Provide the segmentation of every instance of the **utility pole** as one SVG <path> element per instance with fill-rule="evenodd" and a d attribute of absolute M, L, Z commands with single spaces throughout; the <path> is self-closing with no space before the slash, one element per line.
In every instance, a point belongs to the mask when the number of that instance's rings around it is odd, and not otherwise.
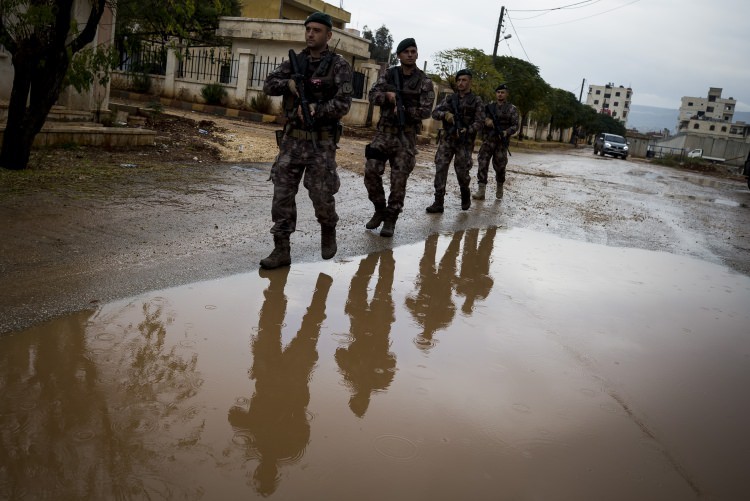
<path fill-rule="evenodd" d="M 498 45 L 499 44 L 500 36 L 503 20 L 505 8 L 503 5 L 501 9 L 494 45 L 493 56 L 493 66 L 496 60 Z"/>
<path fill-rule="evenodd" d="M 582 102 L 582 95 L 586 79 L 585 78 L 582 80 L 581 91 L 580 89 L 579 99 L 579 103 Z"/>

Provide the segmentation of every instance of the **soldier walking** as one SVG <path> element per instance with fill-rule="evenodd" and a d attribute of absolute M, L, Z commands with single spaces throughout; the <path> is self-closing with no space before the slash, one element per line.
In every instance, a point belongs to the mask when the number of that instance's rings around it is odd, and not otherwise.
<path fill-rule="evenodd" d="M 335 156 L 341 129 L 339 121 L 351 109 L 352 69 L 345 59 L 329 50 L 328 43 L 332 36 L 332 19 L 327 13 L 315 12 L 304 21 L 306 48 L 298 54 L 290 50 L 290 59 L 285 61 L 266 78 L 263 90 L 267 95 L 283 95 L 284 112 L 287 120 L 284 130 L 278 133 L 280 150 L 272 168 L 271 176 L 274 186 L 272 210 L 274 249 L 269 256 L 261 260 L 260 265 L 267 270 L 291 264 L 290 247 L 290 236 L 296 229 L 297 213 L 295 197 L 302 180 L 312 202 L 317 220 L 321 226 L 321 254 L 324 259 L 331 259 L 336 253 L 336 225 L 338 221 L 334 196 L 340 186 Z"/>
<path fill-rule="evenodd" d="M 429 77 L 416 66 L 418 52 L 415 38 L 406 38 L 398 44 L 396 51 L 401 66 L 391 67 L 382 74 L 369 92 L 370 102 L 380 107 L 381 111 L 374 140 L 365 148 L 366 160 L 364 182 L 369 198 L 375 208 L 373 216 L 365 225 L 367 229 L 376 229 L 383 223 L 380 235 L 387 238 L 393 235 L 397 218 L 403 208 L 407 181 L 416 164 L 416 136 L 421 131 L 422 121 L 430 116 L 434 102 L 433 84 Z M 390 165 L 390 192 L 387 203 L 383 183 L 386 160 Z"/>
<path fill-rule="evenodd" d="M 444 209 L 444 201 L 448 170 L 452 159 L 460 189 L 462 210 L 467 210 L 471 207 L 470 174 L 475 138 L 484 124 L 484 107 L 480 97 L 471 92 L 472 74 L 468 69 L 462 69 L 456 73 L 456 82 L 457 92 L 447 96 L 433 111 L 432 118 L 443 122 L 443 128 L 439 133 L 439 144 L 435 158 L 436 170 L 434 182 L 435 196 L 434 203 L 425 209 L 429 213 L 442 213 Z"/>
<path fill-rule="evenodd" d="M 491 159 L 497 184 L 496 191 L 496 199 L 503 199 L 503 185 L 506 179 L 506 167 L 508 162 L 509 146 L 509 139 L 519 130 L 519 114 L 517 108 L 507 101 L 509 90 L 506 84 L 502 83 L 496 87 L 496 102 L 488 104 L 485 109 L 486 115 L 483 130 L 483 141 L 478 153 L 478 170 L 477 175 L 478 189 L 471 197 L 478 200 L 484 200 L 486 187 L 488 180 L 488 170 Z"/>

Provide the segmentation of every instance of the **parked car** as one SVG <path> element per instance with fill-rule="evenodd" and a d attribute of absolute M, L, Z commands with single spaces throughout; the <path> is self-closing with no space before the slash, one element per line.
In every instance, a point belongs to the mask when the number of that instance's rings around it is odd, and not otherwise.
<path fill-rule="evenodd" d="M 626 159 L 628 155 L 628 143 L 625 138 L 619 135 L 607 133 L 601 133 L 596 138 L 594 144 L 594 154 L 599 154 L 603 156 L 606 154 Z"/>

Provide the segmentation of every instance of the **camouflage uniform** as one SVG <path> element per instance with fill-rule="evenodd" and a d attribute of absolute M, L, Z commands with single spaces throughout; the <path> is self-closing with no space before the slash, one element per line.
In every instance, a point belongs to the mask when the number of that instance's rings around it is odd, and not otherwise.
<path fill-rule="evenodd" d="M 315 105 L 314 131 L 306 131 L 297 114 L 297 99 L 289 90 L 289 81 L 292 75 L 291 61 L 286 60 L 266 78 L 263 90 L 267 95 L 283 95 L 284 110 L 287 120 L 280 142 L 280 152 L 272 166 L 271 176 L 274 186 L 272 209 L 273 226 L 271 231 L 277 244 L 278 238 L 286 239 L 287 248 L 289 235 L 296 230 L 297 213 L 295 197 L 302 179 L 314 207 L 316 217 L 324 233 L 333 231 L 335 247 L 335 227 L 338 220 L 334 196 L 340 185 L 335 159 L 336 143 L 339 133 L 339 120 L 350 110 L 352 87 L 352 69 L 342 56 L 331 53 L 326 47 L 319 60 L 313 60 L 308 49 L 304 49 L 297 57 L 305 77 L 305 92 L 308 102 Z"/>
<path fill-rule="evenodd" d="M 477 156 L 478 162 L 477 183 L 486 185 L 488 180 L 488 171 L 490 159 L 492 159 L 492 163 L 498 185 L 502 185 L 506 178 L 506 168 L 508 160 L 508 150 L 503 138 L 496 133 L 495 128 L 484 125 L 483 130 L 483 141 Z M 496 102 L 486 106 L 486 117 L 492 119 L 495 123 L 495 127 L 506 132 L 508 138 L 517 133 L 519 126 L 519 113 L 515 106 L 506 102 L 500 105 Z"/>
<path fill-rule="evenodd" d="M 456 94 L 448 95 L 433 111 L 432 118 L 436 120 L 443 120 L 443 128 L 435 158 L 436 170 L 434 183 L 436 204 L 442 205 L 445 193 L 448 171 L 451 161 L 454 160 L 454 168 L 461 191 L 462 208 L 466 199 L 470 194 L 470 170 L 472 166 L 472 155 L 476 136 L 483 126 L 484 118 L 484 108 L 481 98 L 472 92 L 468 92 L 463 96 Z M 463 137 L 458 136 L 456 132 L 457 127 L 444 121 L 447 112 L 453 113 L 455 121 L 461 120 L 462 124 L 467 130 Z"/>
<path fill-rule="evenodd" d="M 370 201 L 375 205 L 377 223 L 368 223 L 368 228 L 378 226 L 382 220 L 395 220 L 403 209 L 407 180 L 416 164 L 416 136 L 420 132 L 423 119 L 429 118 L 434 101 L 433 82 L 424 72 L 415 67 L 411 75 L 404 76 L 402 66 L 395 66 L 384 72 L 370 90 L 369 99 L 372 104 L 381 107 L 381 113 L 375 137 L 366 150 L 366 159 L 364 182 Z M 399 120 L 396 107 L 387 100 L 386 93 L 396 91 L 395 72 L 398 72 L 401 86 L 401 98 L 403 103 L 405 123 L 403 130 L 399 129 Z M 382 178 L 384 174 L 386 160 L 390 165 L 390 192 L 387 203 Z"/>

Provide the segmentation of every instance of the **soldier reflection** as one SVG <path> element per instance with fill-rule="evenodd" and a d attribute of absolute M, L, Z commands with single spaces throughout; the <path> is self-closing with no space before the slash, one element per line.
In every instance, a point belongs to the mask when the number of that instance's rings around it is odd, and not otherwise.
<path fill-rule="evenodd" d="M 246 454 L 248 458 L 257 459 L 259 463 L 253 475 L 253 487 L 263 496 L 271 495 L 276 489 L 280 480 L 279 465 L 295 463 L 301 458 L 310 439 L 310 426 L 307 419 L 306 410 L 310 397 L 308 384 L 314 366 L 318 358 L 316 347 L 321 325 L 325 318 L 326 299 L 333 280 L 330 276 L 320 273 L 311 301 L 297 334 L 286 348 L 282 348 L 281 333 L 286 313 L 287 299 L 284 292 L 290 267 L 273 270 L 260 270 L 260 275 L 271 279 L 264 293 L 265 299 L 260 312 L 258 330 L 251 343 L 253 363 L 249 376 L 256 381 L 254 393 L 247 407 L 235 406 L 230 409 L 228 419 L 235 432 L 248 438 Z"/>
<path fill-rule="evenodd" d="M 363 417 L 369 406 L 372 392 L 387 390 L 393 379 L 396 360 L 394 354 L 389 351 L 389 334 L 395 318 L 395 310 L 391 295 L 395 265 L 392 251 L 388 250 L 378 254 L 371 254 L 362 260 L 357 271 L 353 276 L 345 309 L 350 318 L 352 340 L 348 347 L 340 347 L 336 350 L 335 358 L 346 383 L 352 393 L 348 406 L 357 417 Z M 372 301 L 368 303 L 368 285 L 379 261 L 380 262 L 377 281 Z"/>
<path fill-rule="evenodd" d="M 439 238 L 438 234 L 431 235 L 425 242 L 425 251 L 419 265 L 419 274 L 416 280 L 416 291 L 406 298 L 405 304 L 418 324 L 422 327 L 423 331 L 415 340 L 418 347 L 423 350 L 428 351 L 434 345 L 433 338 L 434 333 L 449 326 L 454 318 L 456 308 L 452 298 L 453 287 L 456 281 L 457 258 L 464 231 L 454 233 L 448 246 L 438 264 L 435 263 Z"/>
<path fill-rule="evenodd" d="M 467 229 L 464 240 L 459 279 L 456 290 L 459 295 L 464 296 L 465 300 L 461 308 L 463 313 L 468 314 L 472 313 L 477 299 L 486 299 L 494 283 L 489 273 L 490 259 L 493 249 L 494 240 L 496 233 L 496 227 L 487 228 L 477 248 L 479 229 Z"/>

